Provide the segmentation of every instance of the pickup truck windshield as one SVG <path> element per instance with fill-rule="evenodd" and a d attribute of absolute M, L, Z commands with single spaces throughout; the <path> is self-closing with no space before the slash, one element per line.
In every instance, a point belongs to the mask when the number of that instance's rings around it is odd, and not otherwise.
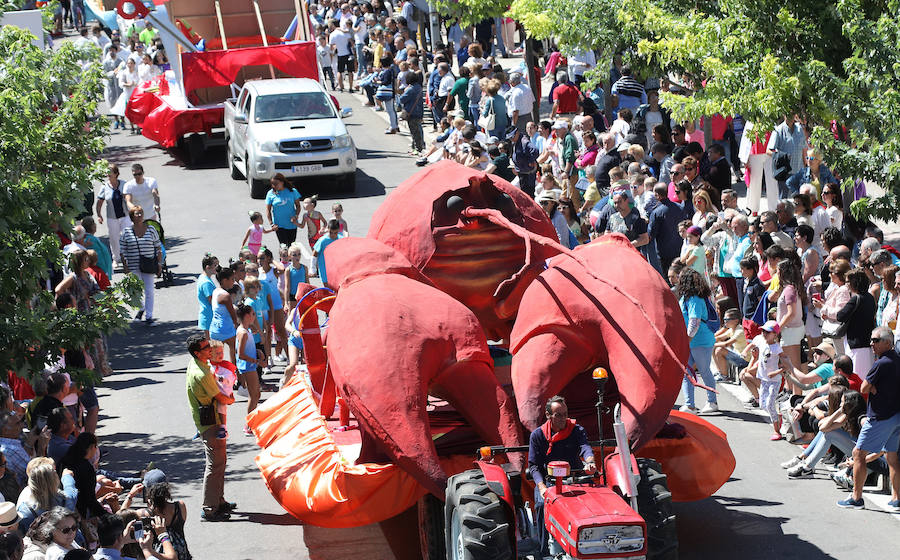
<path fill-rule="evenodd" d="M 306 92 L 304 93 L 289 93 L 259 96 L 256 101 L 254 120 L 258 122 L 266 122 L 309 119 L 337 118 L 329 101 L 322 92 Z"/>

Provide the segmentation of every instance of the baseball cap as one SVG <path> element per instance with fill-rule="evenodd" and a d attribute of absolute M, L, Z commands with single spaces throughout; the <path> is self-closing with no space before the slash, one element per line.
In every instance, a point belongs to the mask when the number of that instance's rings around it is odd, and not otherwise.
<path fill-rule="evenodd" d="M 777 322 L 773 320 L 769 320 L 761 327 L 764 331 L 776 333 L 776 334 L 780 333 L 780 326 Z"/>

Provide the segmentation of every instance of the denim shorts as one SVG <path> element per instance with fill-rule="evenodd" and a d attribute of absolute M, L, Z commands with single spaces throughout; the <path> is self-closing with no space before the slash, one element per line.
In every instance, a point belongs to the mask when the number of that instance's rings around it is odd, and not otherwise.
<path fill-rule="evenodd" d="M 748 366 L 749 362 L 743 358 L 737 353 L 730 349 L 727 350 L 726 359 L 727 362 L 742 369 Z"/>
<path fill-rule="evenodd" d="M 869 419 L 867 423 L 863 426 L 858 438 L 856 447 L 866 452 L 875 453 L 882 451 L 897 453 L 900 448 L 900 413 L 898 413 L 887 419 L 879 420 Z"/>

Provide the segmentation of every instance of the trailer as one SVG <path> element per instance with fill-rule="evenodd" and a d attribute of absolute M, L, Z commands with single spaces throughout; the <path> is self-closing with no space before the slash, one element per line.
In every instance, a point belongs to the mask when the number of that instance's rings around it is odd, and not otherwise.
<path fill-rule="evenodd" d="M 309 78 L 320 81 L 321 72 L 316 61 L 314 44 L 309 41 L 309 25 L 297 25 L 291 37 L 284 36 L 291 21 L 308 22 L 305 3 L 294 0 L 170 0 L 163 5 L 160 0 L 153 3 L 134 0 L 119 0 L 116 9 L 118 16 L 128 24 L 135 19 L 149 20 L 159 32 L 168 53 L 171 66 L 164 74 L 139 85 L 130 97 L 126 116 L 143 130 L 143 135 L 166 148 L 179 147 L 186 151 L 189 165 L 194 166 L 209 147 L 225 145 L 224 103 L 234 97 L 246 81 L 261 79 L 290 78 Z"/>

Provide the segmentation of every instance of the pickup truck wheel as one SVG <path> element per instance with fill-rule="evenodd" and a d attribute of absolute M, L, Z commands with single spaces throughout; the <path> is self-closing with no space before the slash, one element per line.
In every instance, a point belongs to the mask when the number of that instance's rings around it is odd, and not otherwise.
<path fill-rule="evenodd" d="M 508 518 L 506 509 L 498 496 L 489 489 L 481 471 L 476 468 L 453 476 L 448 480 L 447 499 L 445 506 L 447 560 L 484 560 L 507 559 L 514 557 L 511 540 L 514 529 L 514 520 Z"/>
<path fill-rule="evenodd" d="M 204 144 L 203 139 L 200 135 L 195 133 L 189 136 L 186 143 L 187 147 L 189 167 L 194 168 L 197 166 L 204 152 Z"/>
<path fill-rule="evenodd" d="M 250 192 L 251 198 L 256 199 L 264 199 L 266 196 L 269 189 L 269 182 L 267 181 L 248 178 L 248 182 L 250 185 Z"/>
<path fill-rule="evenodd" d="M 355 192 L 356 188 L 356 173 L 352 172 L 343 176 L 339 182 L 339 187 L 341 192 L 345 192 L 350 193 Z"/>
<path fill-rule="evenodd" d="M 647 560 L 678 560 L 678 541 L 675 516 L 672 506 L 672 497 L 668 487 L 666 475 L 662 473 L 661 466 L 656 460 L 640 458 L 637 461 L 640 474 L 640 479 L 637 486 L 638 513 L 644 518 L 647 528 Z"/>
<path fill-rule="evenodd" d="M 240 172 L 235 164 L 234 160 L 234 156 L 232 150 L 230 142 L 230 138 L 226 137 L 225 141 L 226 143 L 226 162 L 229 168 L 232 180 L 243 180 L 244 176 Z"/>

